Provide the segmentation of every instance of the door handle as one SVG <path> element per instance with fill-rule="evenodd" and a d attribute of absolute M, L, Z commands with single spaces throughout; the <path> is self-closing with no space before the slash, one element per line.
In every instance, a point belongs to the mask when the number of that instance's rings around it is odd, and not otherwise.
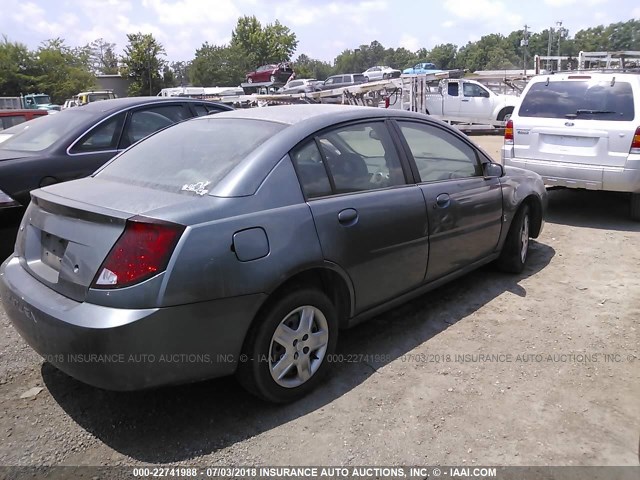
<path fill-rule="evenodd" d="M 469 102 L 469 99 L 463 99 L 460 101 L 465 102 Z"/>
<path fill-rule="evenodd" d="M 349 226 L 353 225 L 357 223 L 358 217 L 358 212 L 352 208 L 348 208 L 343 210 L 338 213 L 338 219 L 339 223 L 345 226 Z"/>
<path fill-rule="evenodd" d="M 448 208 L 451 202 L 449 194 L 444 193 L 439 195 L 436 198 L 436 206 L 439 208 Z"/>

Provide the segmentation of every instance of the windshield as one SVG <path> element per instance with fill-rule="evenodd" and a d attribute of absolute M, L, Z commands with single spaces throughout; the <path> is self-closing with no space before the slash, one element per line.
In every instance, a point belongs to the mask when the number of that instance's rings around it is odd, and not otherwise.
<path fill-rule="evenodd" d="M 89 102 L 104 100 L 115 98 L 115 95 L 111 93 L 105 92 L 107 93 L 93 93 L 89 94 L 88 98 Z"/>
<path fill-rule="evenodd" d="M 627 82 L 611 80 L 601 81 L 588 80 L 540 82 L 534 83 L 523 99 L 519 111 L 519 117 L 574 118 L 592 120 L 627 121 L 634 120 L 634 102 L 631 84 Z"/>
<path fill-rule="evenodd" d="M 213 187 L 249 154 L 268 139 L 287 126 L 278 123 L 246 119 L 204 118 L 183 122 L 158 133 L 142 141 L 120 155 L 99 172 L 97 176 L 116 180 L 127 183 L 176 192 L 185 191 L 203 195 Z"/>
<path fill-rule="evenodd" d="M 41 105 L 49 104 L 52 102 L 51 101 L 50 97 L 46 95 L 41 95 L 43 96 L 35 96 L 34 99 L 36 104 Z"/>
<path fill-rule="evenodd" d="M 13 127 L 3 131 L 3 134 L 12 135 L 0 144 L 0 150 L 9 150 L 35 152 L 45 150 L 62 138 L 69 132 L 82 122 L 87 120 L 87 115 L 77 109 L 63 111 L 55 115 L 45 115 Z"/>

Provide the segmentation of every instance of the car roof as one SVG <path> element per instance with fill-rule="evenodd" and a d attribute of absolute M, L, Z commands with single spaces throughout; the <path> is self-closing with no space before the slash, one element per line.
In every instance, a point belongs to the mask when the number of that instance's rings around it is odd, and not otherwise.
<path fill-rule="evenodd" d="M 82 106 L 82 111 L 94 113 L 106 113 L 118 111 L 124 108 L 154 103 L 175 102 L 181 102 L 216 103 L 205 100 L 189 98 L 190 97 L 155 97 L 148 96 L 144 97 L 126 97 L 114 99 L 104 100 L 97 102 L 92 102 Z"/>
<path fill-rule="evenodd" d="M 575 71 L 553 72 L 542 74 L 538 74 L 529 81 L 535 82 L 546 81 L 547 77 L 551 81 L 557 81 L 570 79 L 574 79 L 578 80 L 583 79 L 600 79 L 609 80 L 615 77 L 623 76 L 640 79 L 640 72 L 630 71 L 600 71 L 579 70 Z"/>
<path fill-rule="evenodd" d="M 285 124 L 292 125 L 314 117 L 333 117 L 337 114 L 347 115 L 350 118 L 365 118 L 375 112 L 377 116 L 381 114 L 380 109 L 373 107 L 349 106 L 344 105 L 312 104 L 301 104 L 297 105 L 286 105 L 247 109 L 242 109 L 216 114 L 221 118 L 233 118 L 270 121 Z"/>

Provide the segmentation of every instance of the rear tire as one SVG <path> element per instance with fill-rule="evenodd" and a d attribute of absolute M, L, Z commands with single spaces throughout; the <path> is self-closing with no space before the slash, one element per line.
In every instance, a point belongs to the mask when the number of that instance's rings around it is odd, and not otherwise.
<path fill-rule="evenodd" d="M 640 221 L 640 193 L 632 193 L 630 201 L 630 213 L 631 219 L 636 221 Z"/>
<path fill-rule="evenodd" d="M 276 81 L 276 77 L 275 75 L 271 75 L 270 78 L 270 82 L 274 83 Z"/>
<path fill-rule="evenodd" d="M 513 107 L 509 107 L 509 108 L 502 109 L 498 115 L 497 120 L 498 121 L 502 121 L 507 122 L 510 118 L 513 112 Z"/>
<path fill-rule="evenodd" d="M 305 287 L 301 289 L 288 292 L 279 298 L 257 317 L 245 341 L 242 354 L 247 357 L 242 357 L 237 370 L 237 377 L 242 386 L 258 397 L 272 402 L 281 403 L 293 401 L 307 394 L 320 383 L 328 367 L 327 357 L 333 353 L 337 342 L 338 328 L 337 316 L 334 306 L 325 294 L 315 288 Z"/>
<path fill-rule="evenodd" d="M 525 204 L 520 207 L 513 220 L 503 247 L 501 254 L 496 263 L 498 268 L 504 272 L 513 273 L 521 273 L 525 266 L 528 256 L 529 240 L 529 236 L 531 220 L 530 209 L 528 205 Z"/>

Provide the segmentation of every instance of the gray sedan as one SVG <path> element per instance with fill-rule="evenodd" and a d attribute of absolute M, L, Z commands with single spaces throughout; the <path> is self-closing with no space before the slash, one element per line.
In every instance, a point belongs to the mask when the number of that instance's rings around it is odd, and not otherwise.
<path fill-rule="evenodd" d="M 81 381 L 106 389 L 131 390 L 200 380 L 235 373 L 245 388 L 268 401 L 285 402 L 301 397 L 317 385 L 327 371 L 341 328 L 346 328 L 492 261 L 505 271 L 521 272 L 526 262 L 530 237 L 538 237 L 544 222 L 546 191 L 539 175 L 526 170 L 500 167 L 463 135 L 443 123 L 419 114 L 374 108 L 318 105 L 297 105 L 234 111 L 187 121 L 153 135 L 126 150 L 91 177 L 36 190 L 21 225 L 14 253 L 0 269 L 0 295 L 11 321 L 26 341 L 52 364 Z"/>

